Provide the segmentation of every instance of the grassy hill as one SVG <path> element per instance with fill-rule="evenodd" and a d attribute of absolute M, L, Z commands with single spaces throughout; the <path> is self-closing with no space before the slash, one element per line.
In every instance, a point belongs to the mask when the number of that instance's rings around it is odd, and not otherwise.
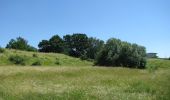
<path fill-rule="evenodd" d="M 29 66 L 36 62 L 40 62 L 42 66 L 90 66 L 94 63 L 90 62 L 81 60 L 78 58 L 71 57 L 63 54 L 53 53 L 45 53 L 31 52 L 15 50 L 10 50 L 6 49 L 4 53 L 0 53 L 0 66 L 12 65 L 16 65 L 14 63 L 9 60 L 9 59 L 11 56 L 15 56 L 17 55 L 25 59 L 24 64 L 25 62 L 25 65 Z"/>
<path fill-rule="evenodd" d="M 147 67 L 151 67 L 160 68 L 170 68 L 170 60 L 166 59 L 148 59 L 147 62 Z"/>
<path fill-rule="evenodd" d="M 134 69 L 118 67 L 92 67 L 92 62 L 83 61 L 79 59 L 70 57 L 62 54 L 57 54 L 51 53 L 47 54 L 43 53 L 36 53 L 30 52 L 11 50 L 6 50 L 5 52 L 0 54 L 0 66 L 1 64 L 0 71 L 0 100 L 170 100 L 170 61 L 161 59 L 148 59 L 147 69 Z M 19 55 L 24 57 L 27 59 L 25 67 L 18 67 L 17 65 L 13 66 L 14 64 L 9 61 L 9 57 L 12 55 Z M 30 66 L 34 62 L 38 60 L 42 60 L 42 65 L 47 67 L 36 67 Z M 75 65 L 77 67 L 71 67 Z M 59 67 L 52 67 L 57 66 Z"/>

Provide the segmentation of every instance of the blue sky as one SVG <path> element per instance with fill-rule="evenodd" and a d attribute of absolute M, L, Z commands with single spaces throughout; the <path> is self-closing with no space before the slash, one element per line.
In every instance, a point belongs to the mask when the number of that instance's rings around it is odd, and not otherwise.
<path fill-rule="evenodd" d="M 61 36 L 66 34 L 79 33 L 85 33 L 89 36 L 96 37 L 103 40 L 106 40 L 112 37 L 119 38 L 119 39 L 133 43 L 136 43 L 144 46 L 147 48 L 147 52 L 157 52 L 160 57 L 170 57 L 170 46 L 168 45 L 170 42 L 170 0 L 0 0 L 0 46 L 4 47 L 11 38 L 15 38 L 21 36 L 27 39 L 31 45 L 37 47 L 39 41 L 43 39 L 49 39 L 52 35 L 57 34 Z"/>

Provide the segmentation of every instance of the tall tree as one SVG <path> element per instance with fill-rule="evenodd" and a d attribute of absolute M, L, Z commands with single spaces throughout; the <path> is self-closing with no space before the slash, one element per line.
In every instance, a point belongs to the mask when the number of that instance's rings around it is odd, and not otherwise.
<path fill-rule="evenodd" d="M 102 49 L 104 45 L 104 41 L 91 37 L 89 38 L 88 39 L 88 46 L 87 53 L 86 54 L 87 58 L 91 59 L 95 59 L 98 52 Z"/>
<path fill-rule="evenodd" d="M 38 45 L 40 53 L 41 52 L 50 52 L 51 46 L 48 40 L 42 40 Z"/>
<path fill-rule="evenodd" d="M 49 40 L 50 41 L 46 40 L 42 40 L 38 45 L 40 53 L 41 52 L 49 52 L 62 53 L 64 49 L 64 43 L 62 39 L 62 38 L 59 37 L 61 36 L 56 35 L 52 36 Z"/>
<path fill-rule="evenodd" d="M 85 53 L 88 47 L 88 38 L 86 34 L 76 33 L 72 35 L 68 35 L 64 36 L 64 39 L 65 43 L 69 50 L 69 55 L 77 57 L 83 56 Z"/>
<path fill-rule="evenodd" d="M 137 45 L 138 44 L 133 44 L 126 42 L 120 41 L 122 40 L 111 38 L 113 39 L 109 39 L 103 49 L 99 52 L 95 61 L 96 66 L 97 65 L 114 66 L 119 66 L 140 68 L 145 68 L 146 64 L 146 58 L 145 60 L 146 54 L 146 52 L 145 47 Z"/>
<path fill-rule="evenodd" d="M 51 52 L 55 52 L 59 53 L 63 52 L 64 47 L 63 49 L 64 45 L 64 43 L 61 37 L 60 39 L 60 36 L 56 35 L 55 35 L 53 36 L 52 36 L 50 40 L 49 41 L 49 42 L 51 46 Z"/>

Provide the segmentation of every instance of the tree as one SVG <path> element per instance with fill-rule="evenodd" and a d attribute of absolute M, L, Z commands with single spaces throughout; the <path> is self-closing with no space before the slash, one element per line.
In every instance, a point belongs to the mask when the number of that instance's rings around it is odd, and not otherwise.
<path fill-rule="evenodd" d="M 101 49 L 102 49 L 104 45 L 104 41 L 91 37 L 92 38 L 88 38 L 88 48 L 86 52 L 86 55 L 88 59 L 95 59 L 97 54 L 100 50 Z"/>
<path fill-rule="evenodd" d="M 40 53 L 41 52 L 50 52 L 51 51 L 50 48 L 51 46 L 49 41 L 47 40 L 42 40 L 38 45 Z"/>
<path fill-rule="evenodd" d="M 113 39 L 109 39 L 102 50 L 98 53 L 96 60 L 96 64 L 98 65 L 102 65 L 103 67 L 103 65 L 108 66 L 120 66 L 119 62 L 118 64 L 118 59 L 120 55 L 121 51 L 121 41 L 118 39 L 117 39 L 111 38 Z"/>
<path fill-rule="evenodd" d="M 7 45 L 6 48 L 11 49 L 25 50 L 28 51 L 36 51 L 36 48 L 33 47 L 29 45 L 28 44 L 27 40 L 23 39 L 25 38 L 19 37 L 17 38 L 15 39 L 17 40 L 11 39 L 10 41 Z"/>
<path fill-rule="evenodd" d="M 65 35 L 64 37 L 63 35 L 64 47 L 64 54 L 70 55 L 72 50 L 71 46 L 72 42 L 71 44 L 72 40 L 72 36 L 70 35 Z"/>
<path fill-rule="evenodd" d="M 49 41 L 49 42 L 51 46 L 50 50 L 51 48 L 51 50 L 49 51 L 54 52 L 60 53 L 63 52 L 64 47 L 63 49 L 64 45 L 64 43 L 62 39 L 62 38 L 59 37 L 61 36 L 55 35 L 52 37 L 51 38 Z"/>
<path fill-rule="evenodd" d="M 64 38 L 65 46 L 66 47 L 67 47 L 68 54 L 75 57 L 80 57 L 84 55 L 85 54 L 88 47 L 88 38 L 86 34 L 77 33 L 72 35 L 67 35 L 63 37 Z"/>
<path fill-rule="evenodd" d="M 134 68 L 133 67 L 141 68 L 145 68 L 146 64 L 146 58 L 145 60 L 146 54 L 146 52 L 145 47 L 137 45 L 138 44 L 129 44 L 131 43 L 120 41 L 122 40 L 111 38 L 113 39 L 109 39 L 103 49 L 99 52 L 95 61 L 96 66 L 97 65 L 108 66 L 121 66 Z"/>
<path fill-rule="evenodd" d="M 37 52 L 38 51 L 37 48 L 36 48 L 32 46 L 28 45 L 27 47 L 27 51 L 32 51 Z"/>
<path fill-rule="evenodd" d="M 16 40 L 12 39 L 10 40 L 9 44 L 7 44 L 6 48 L 13 49 L 26 50 L 28 45 L 26 40 L 24 38 L 20 37 L 19 36 Z"/>
<path fill-rule="evenodd" d="M 53 36 L 48 40 L 50 41 L 46 40 L 42 40 L 38 45 L 40 53 L 41 52 L 51 52 L 58 53 L 62 53 L 64 49 L 64 43 L 61 37 L 60 39 L 60 36 L 56 35 L 55 35 Z"/>

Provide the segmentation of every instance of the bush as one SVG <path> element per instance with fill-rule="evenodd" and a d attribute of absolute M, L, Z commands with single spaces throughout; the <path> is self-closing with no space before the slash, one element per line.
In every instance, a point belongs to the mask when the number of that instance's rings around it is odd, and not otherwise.
<path fill-rule="evenodd" d="M 55 63 L 56 65 L 60 65 L 59 59 L 57 57 Z"/>
<path fill-rule="evenodd" d="M 32 66 L 41 66 L 43 64 L 39 61 L 35 61 L 37 62 L 32 63 Z"/>
<path fill-rule="evenodd" d="M 15 64 L 20 65 L 25 65 L 25 57 L 23 57 L 18 55 L 14 55 L 9 57 L 9 61 L 10 61 Z"/>
<path fill-rule="evenodd" d="M 0 53 L 4 53 L 5 51 L 6 50 L 0 47 Z"/>
<path fill-rule="evenodd" d="M 133 68 L 145 68 L 146 64 L 146 60 L 145 55 L 146 57 L 146 52 L 145 47 L 137 45 L 138 44 L 131 44 L 127 42 L 124 42 L 118 39 L 116 39 L 112 38 L 114 39 L 109 39 L 105 45 L 103 49 L 101 49 L 101 50 L 97 55 L 97 59 L 96 57 L 95 63 L 96 65 L 107 66 L 121 66 Z"/>
<path fill-rule="evenodd" d="M 36 58 L 38 58 L 38 55 L 36 54 L 31 55 Z"/>
<path fill-rule="evenodd" d="M 56 65 L 60 65 L 60 62 L 58 61 L 55 62 Z"/>

